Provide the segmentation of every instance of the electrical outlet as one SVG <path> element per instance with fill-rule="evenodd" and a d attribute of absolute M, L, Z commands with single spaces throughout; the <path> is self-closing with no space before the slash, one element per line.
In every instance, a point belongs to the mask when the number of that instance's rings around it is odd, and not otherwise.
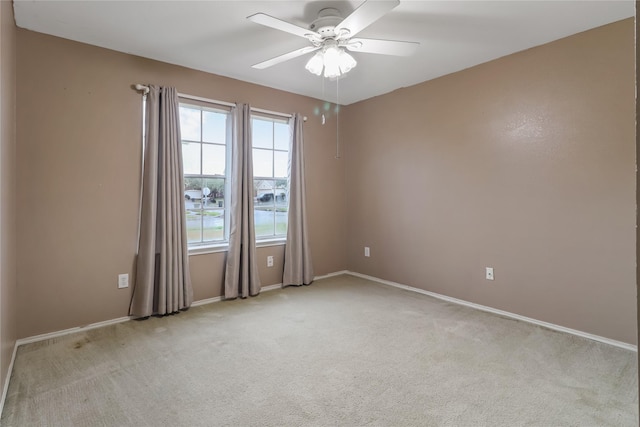
<path fill-rule="evenodd" d="M 494 269 L 491 267 L 486 267 L 486 274 L 485 276 L 486 280 L 494 280 Z"/>
<path fill-rule="evenodd" d="M 273 256 L 268 256 L 267 259 L 267 267 L 273 267 L 274 263 Z"/>
<path fill-rule="evenodd" d="M 120 289 L 124 288 L 128 288 L 129 284 L 129 275 L 127 274 L 119 274 L 118 277 L 118 288 Z"/>
<path fill-rule="evenodd" d="M 370 248 L 368 247 L 364 247 L 364 256 L 366 257 L 370 257 Z"/>

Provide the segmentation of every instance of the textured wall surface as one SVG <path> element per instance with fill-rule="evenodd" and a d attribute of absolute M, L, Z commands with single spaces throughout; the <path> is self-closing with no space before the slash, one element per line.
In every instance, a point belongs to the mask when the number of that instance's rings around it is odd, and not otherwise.
<path fill-rule="evenodd" d="M 537 47 L 431 81 L 346 107 L 340 126 L 347 149 L 346 166 L 348 229 L 348 269 L 632 344 L 637 342 L 635 251 L 635 186 L 634 19 L 628 19 Z M 495 268 L 495 281 L 484 280 L 485 267 Z M 363 246 L 371 247 L 371 258 L 363 257 Z"/>
<path fill-rule="evenodd" d="M 19 29 L 18 34 L 18 108 L 17 112 L 18 142 L 18 256 L 20 315 L 19 336 L 24 337 L 126 316 L 131 289 L 118 290 L 117 273 L 129 273 L 133 277 L 136 246 L 141 148 L 141 96 L 130 87 L 136 83 L 150 83 L 177 87 L 180 93 L 233 102 L 247 102 L 255 107 L 284 112 L 298 112 L 309 117 L 305 130 L 308 197 L 311 241 L 316 273 L 320 275 L 345 269 L 345 225 L 344 168 L 342 160 L 335 158 L 335 122 L 322 126 L 314 110 L 322 106 L 320 101 L 268 88 Z M 221 295 L 225 252 L 191 256 L 194 296 L 197 301 Z M 281 283 L 283 247 L 268 247 L 259 250 L 262 285 Z M 265 258 L 274 255 L 275 267 L 267 269 Z"/>
<path fill-rule="evenodd" d="M 15 177 L 16 173 L 15 164 L 16 136 L 15 132 L 16 82 L 15 38 L 16 30 L 11 2 L 3 1 L 0 5 L 0 187 L 0 347 L 0 391 L 4 385 L 8 371 L 17 334 L 17 322 L 16 257 L 16 236 Z"/>
<path fill-rule="evenodd" d="M 129 86 L 139 82 L 177 86 L 180 92 L 228 101 L 248 102 L 257 107 L 286 112 L 298 111 L 310 117 L 305 129 L 312 248 L 317 275 L 349 269 L 629 343 L 636 343 L 634 81 L 633 20 L 625 20 L 344 108 L 340 125 L 340 145 L 346 150 L 342 159 L 335 159 L 335 121 L 322 126 L 314 113 L 319 101 L 255 85 L 22 30 L 17 32 L 17 120 L 18 304 L 20 337 L 126 316 L 131 290 L 117 290 L 117 275 L 134 269 L 140 154 L 140 96 Z M 225 252 L 190 257 L 196 300 L 220 296 Z M 282 267 L 282 247 L 260 248 L 261 275 L 265 285 L 279 282 L 277 271 Z M 484 281 L 485 266 L 495 267 L 496 281 Z M 276 258 L 274 270 L 263 267 L 268 254 Z M 363 246 L 371 246 L 371 258 L 363 258 Z"/>

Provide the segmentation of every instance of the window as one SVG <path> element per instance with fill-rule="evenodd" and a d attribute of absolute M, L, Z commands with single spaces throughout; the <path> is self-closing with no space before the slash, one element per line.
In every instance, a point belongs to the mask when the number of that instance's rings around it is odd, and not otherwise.
<path fill-rule="evenodd" d="M 288 216 L 289 162 L 290 128 L 288 121 L 261 116 L 252 115 L 252 134 L 254 189 L 254 214 L 256 239 L 277 238 L 286 236 Z"/>
<path fill-rule="evenodd" d="M 227 168 L 229 151 L 227 145 L 229 138 L 230 121 L 229 112 L 218 108 L 180 103 L 180 123 L 182 144 L 184 183 L 184 192 L 186 215 L 187 239 L 189 246 L 224 242 L 228 240 L 228 232 L 229 214 L 225 197 L 228 192 Z"/>

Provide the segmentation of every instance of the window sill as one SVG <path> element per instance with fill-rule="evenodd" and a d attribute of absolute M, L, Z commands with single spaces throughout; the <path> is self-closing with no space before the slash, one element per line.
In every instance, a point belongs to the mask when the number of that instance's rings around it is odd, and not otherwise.
<path fill-rule="evenodd" d="M 229 247 L 228 242 L 212 244 L 209 245 L 195 246 L 188 248 L 188 255 L 191 256 L 223 252 L 227 252 Z M 271 239 L 258 240 L 256 243 L 256 247 L 258 248 L 274 246 L 282 246 L 286 244 L 286 238 L 273 238 Z"/>
<path fill-rule="evenodd" d="M 195 246 L 188 248 L 188 256 L 196 255 L 211 254 L 209 253 L 228 252 L 228 242 L 223 242 L 225 243 L 220 243 L 207 245 Z"/>
<path fill-rule="evenodd" d="M 277 238 L 265 239 L 256 241 L 256 247 L 260 248 L 261 247 L 278 246 L 285 245 L 286 243 L 286 238 L 282 237 L 284 238 Z"/>

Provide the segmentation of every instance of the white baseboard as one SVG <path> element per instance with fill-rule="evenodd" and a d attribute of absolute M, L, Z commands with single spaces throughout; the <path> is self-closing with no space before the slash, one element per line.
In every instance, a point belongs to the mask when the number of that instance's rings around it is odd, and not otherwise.
<path fill-rule="evenodd" d="M 70 334 L 120 323 L 133 319 L 134 317 L 127 316 L 119 318 L 95 323 L 83 326 L 42 334 L 16 340 L 16 347 L 20 345 L 41 341 Z M 191 307 L 199 306 L 222 301 L 223 297 L 219 296 L 217 297 L 209 298 L 193 302 Z M 313 280 L 317 280 L 349 273 L 347 270 L 344 270 L 321 276 L 315 276 Z M 281 283 L 262 287 L 260 292 L 266 292 L 283 288 Z"/>
<path fill-rule="evenodd" d="M 222 301 L 222 296 L 218 296 L 218 297 L 209 298 L 196 301 L 192 302 L 191 307 L 195 307 L 205 305 Z"/>
<path fill-rule="evenodd" d="M 18 342 L 14 343 L 12 355 L 11 359 L 10 364 L 7 371 L 7 375 L 4 381 L 2 394 L 0 402 L 0 416 L 3 410 L 7 395 L 9 384 L 11 377 L 18 347 Z"/>
<path fill-rule="evenodd" d="M 452 303 L 469 307 L 479 310 L 530 323 L 550 329 L 578 336 L 636 352 L 638 351 L 637 346 L 627 343 L 588 333 L 535 319 L 509 312 L 478 304 L 455 298 L 413 287 L 356 272 L 348 271 L 347 274 L 402 289 L 426 295 Z"/>
<path fill-rule="evenodd" d="M 208 304 L 222 301 L 224 297 L 220 296 L 219 297 L 215 297 L 196 301 L 192 303 L 191 307 L 199 306 Z M 346 274 L 349 272 L 346 270 L 336 272 L 327 274 L 327 275 L 318 276 L 314 276 L 314 281 L 340 275 Z M 261 287 L 261 292 L 266 292 L 276 290 L 282 288 L 282 283 L 271 285 Z"/>
<path fill-rule="evenodd" d="M 534 324 L 550 329 L 571 334 L 637 352 L 637 346 L 623 342 L 577 330 L 546 322 L 505 311 L 459 299 L 390 281 L 367 275 L 347 270 L 343 270 L 313 278 L 319 280 L 346 274 L 366 279 L 383 284 L 410 291 L 419 293 L 449 302 L 461 305 Z M 115 324 L 125 322 L 133 318 L 128 316 L 87 325 L 20 339 L 16 341 L 9 371 L 7 375 L 7 382 L 10 376 L 13 365 L 17 347 L 21 345 L 31 343 Z M 215 297 L 194 302 L 191 306 L 199 306 L 222 301 L 222 297 Z M 263 287 L 261 291 L 266 292 L 282 288 L 280 283 Z M 3 392 L 6 392 L 7 383 Z M 4 403 L 3 399 L 0 405 Z"/>
<path fill-rule="evenodd" d="M 261 287 L 261 292 L 266 292 L 275 290 L 283 288 L 282 287 L 282 283 L 278 284 L 277 284 Z"/>
<path fill-rule="evenodd" d="M 348 274 L 349 274 L 349 271 L 347 270 L 343 270 L 335 272 L 320 276 L 316 276 L 314 277 L 314 281 L 328 278 L 341 275 Z"/>
<path fill-rule="evenodd" d="M 222 296 L 210 298 L 196 301 L 191 304 L 191 307 L 195 307 L 223 301 L 224 300 Z M 275 284 L 261 287 L 260 292 L 266 292 L 282 288 L 282 284 Z"/>
<path fill-rule="evenodd" d="M 41 341 L 66 335 L 103 327 L 128 321 L 134 318 L 133 317 L 127 316 L 123 317 L 94 323 L 83 326 L 71 328 L 59 331 L 52 332 L 24 338 L 18 339 L 15 346 Z"/>
<path fill-rule="evenodd" d="M 379 283 L 414 292 L 430 296 L 438 299 L 507 317 L 538 325 L 550 329 L 574 335 L 637 352 L 637 346 L 619 341 L 568 328 L 531 318 L 447 296 L 375 277 L 347 270 L 343 270 L 320 276 L 315 276 L 313 280 L 319 280 L 346 274 L 370 280 Z M 87 325 L 20 339 L 15 343 L 0 402 L 0 415 L 2 412 L 15 360 L 18 346 L 75 333 L 129 321 L 133 318 L 128 316 Z M 222 297 L 214 297 L 193 302 L 192 307 L 199 306 L 222 301 Z M 281 283 L 260 288 L 264 292 L 281 289 Z"/>

